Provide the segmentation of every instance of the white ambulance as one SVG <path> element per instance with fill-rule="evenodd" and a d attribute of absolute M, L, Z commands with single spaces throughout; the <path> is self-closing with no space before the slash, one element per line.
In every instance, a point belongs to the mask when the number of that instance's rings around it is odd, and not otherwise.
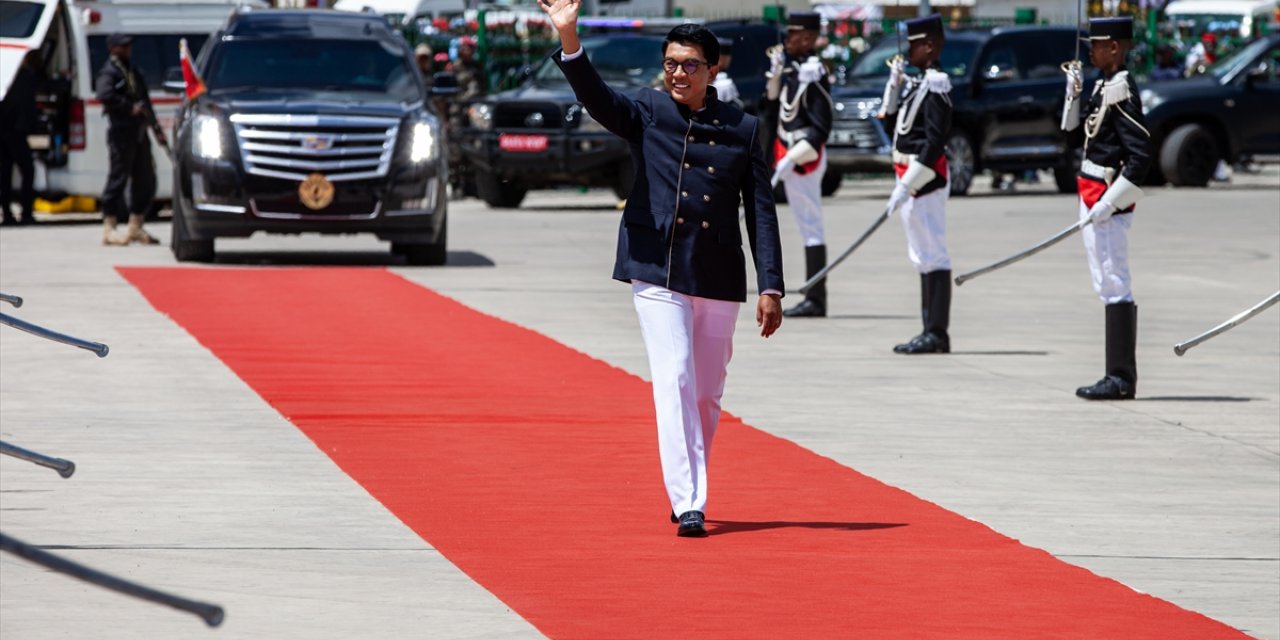
<path fill-rule="evenodd" d="M 106 145 L 107 122 L 101 103 L 94 98 L 94 78 L 107 60 L 106 36 L 117 31 L 133 35 L 132 63 L 145 78 L 159 122 L 168 135 L 182 97 L 162 90 L 166 77 L 179 67 L 179 40 L 186 38 L 193 55 L 197 55 L 209 35 L 225 22 L 229 14 L 240 6 L 268 7 L 263 0 L 0 0 L 0 98 L 5 94 L 26 51 L 40 50 L 47 77 L 65 81 L 51 85 L 57 88 L 41 94 L 41 109 L 47 120 L 40 133 L 30 138 L 36 157 L 35 187 L 40 198 L 53 203 L 51 211 L 92 210 L 106 182 L 109 161 Z M 172 169 L 167 154 L 153 140 L 159 201 L 171 198 Z"/>

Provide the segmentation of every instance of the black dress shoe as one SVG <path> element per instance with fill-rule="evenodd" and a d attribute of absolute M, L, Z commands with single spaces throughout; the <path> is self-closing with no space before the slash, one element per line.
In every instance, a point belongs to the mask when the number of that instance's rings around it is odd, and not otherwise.
<path fill-rule="evenodd" d="M 677 530 L 677 535 L 681 537 L 705 537 L 707 534 L 704 521 L 704 514 L 699 511 L 689 511 L 682 514 L 679 518 L 679 522 Z"/>
<path fill-rule="evenodd" d="M 1079 388 L 1075 391 L 1078 397 L 1091 400 L 1124 400 L 1133 399 L 1137 393 L 1135 385 L 1116 376 L 1106 376 L 1093 385 Z"/>
<path fill-rule="evenodd" d="M 931 333 L 923 333 L 912 338 L 908 343 L 896 345 L 894 348 L 894 353 L 907 354 L 949 353 L 950 349 L 949 340 L 944 337 Z"/>
<path fill-rule="evenodd" d="M 783 311 L 783 317 L 826 317 L 826 306 L 807 298 L 792 308 Z"/>
<path fill-rule="evenodd" d="M 675 511 L 671 511 L 670 518 L 671 523 L 675 524 L 679 523 L 679 519 L 674 512 Z"/>

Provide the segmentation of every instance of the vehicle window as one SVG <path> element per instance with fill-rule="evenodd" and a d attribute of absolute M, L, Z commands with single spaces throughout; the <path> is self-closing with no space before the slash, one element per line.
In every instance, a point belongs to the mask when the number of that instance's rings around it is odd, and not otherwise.
<path fill-rule="evenodd" d="M 887 60 L 898 53 L 896 41 L 892 38 L 884 38 L 866 51 L 855 61 L 849 77 L 862 79 L 874 77 L 888 77 Z M 939 62 L 944 71 L 952 77 L 965 77 L 971 68 L 978 44 L 969 40 L 955 40 L 946 42 Z M 908 72 L 913 73 L 909 66 Z"/>
<path fill-rule="evenodd" d="M 1212 74 L 1220 80 L 1230 76 L 1236 77 L 1242 68 L 1249 65 L 1273 44 L 1265 39 L 1260 39 L 1239 50 L 1234 54 L 1220 60 L 1208 69 L 1208 73 Z"/>
<path fill-rule="evenodd" d="M 1001 81 L 1016 80 L 1022 77 L 1018 67 L 1018 57 L 1011 44 L 1007 42 L 995 46 L 987 52 L 979 66 L 982 76 L 989 81 Z"/>
<path fill-rule="evenodd" d="M 1028 80 L 1062 77 L 1061 63 L 1073 59 L 1075 52 L 1075 41 L 1071 32 L 1057 31 L 1033 32 L 1018 34 L 1014 42 L 1021 73 Z M 1082 42 L 1081 57 L 1088 64 L 1088 52 Z"/>
<path fill-rule="evenodd" d="M 589 59 L 603 80 L 609 83 L 621 83 L 648 86 L 661 77 L 661 38 L 602 38 L 583 41 L 582 45 Z M 564 82 L 563 75 L 553 60 L 548 59 L 534 77 L 541 82 Z"/>
<path fill-rule="evenodd" d="M 13 38 L 27 38 L 33 35 L 37 24 L 43 11 L 44 5 L 39 3 L 17 1 L 13 0 L 0 0 L 0 37 Z"/>
<path fill-rule="evenodd" d="M 405 101 L 421 99 L 421 91 L 416 80 L 416 70 L 410 68 L 407 57 L 393 45 L 374 40 L 308 39 L 226 40 L 214 52 L 205 81 L 210 91 L 235 87 L 258 87 L 355 91 L 386 93 Z"/>
<path fill-rule="evenodd" d="M 185 37 L 193 55 L 198 55 L 209 35 L 201 32 L 193 34 L 157 34 L 135 35 L 132 45 L 131 61 L 135 69 L 142 74 L 147 85 L 152 90 L 159 90 L 163 83 L 168 69 L 180 65 L 179 41 Z M 97 35 L 88 37 L 88 44 L 91 67 L 95 75 L 107 61 L 108 53 L 105 41 L 106 35 Z"/>

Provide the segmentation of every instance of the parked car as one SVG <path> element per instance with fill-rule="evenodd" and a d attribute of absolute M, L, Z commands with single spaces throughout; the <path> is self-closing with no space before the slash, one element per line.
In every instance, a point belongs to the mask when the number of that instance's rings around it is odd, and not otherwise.
<path fill-rule="evenodd" d="M 1280 34 L 1273 34 L 1255 41 L 1210 68 L 1206 74 L 1186 79 L 1140 84 L 1140 96 L 1152 139 L 1155 162 L 1147 182 L 1158 184 L 1167 181 L 1173 185 L 1204 186 L 1213 178 L 1216 165 L 1221 160 L 1233 162 L 1243 156 L 1280 154 Z"/>
<path fill-rule="evenodd" d="M 534 70 L 530 70 L 527 81 L 517 89 L 487 96 L 467 107 L 468 122 L 461 141 L 462 152 L 474 171 L 477 195 L 493 208 L 518 208 L 529 190 L 568 185 L 611 188 L 619 198 L 627 198 L 635 177 L 628 143 L 605 130 L 584 111 L 557 65 L 548 57 Z M 662 80 L 661 57 L 663 33 L 614 33 L 584 37 L 581 44 L 601 76 L 615 88 L 626 93 L 650 87 Z M 762 24 L 729 22 L 708 24 L 720 36 L 736 39 L 731 75 L 737 82 L 747 110 L 754 110 L 763 91 L 764 48 L 777 40 L 777 28 Z"/>
<path fill-rule="evenodd" d="M 1060 128 L 1060 115 L 1064 99 L 1061 63 L 1074 58 L 1079 31 L 1069 27 L 1036 27 L 1022 26 L 983 31 L 948 32 L 940 63 L 952 80 L 953 123 L 947 150 L 952 195 L 964 195 L 981 171 L 1013 172 L 1052 169 L 1057 187 L 1063 193 L 1074 192 L 1079 153 L 1070 149 Z M 892 123 L 877 119 L 888 69 L 885 62 L 899 51 L 897 39 L 890 37 L 879 40 L 855 61 L 846 84 L 833 89 L 835 119 L 828 147 L 828 179 L 837 185 L 844 172 L 888 170 Z M 1079 48 L 1087 77 L 1096 74 L 1088 59 L 1087 44 Z"/>
<path fill-rule="evenodd" d="M 447 238 L 447 169 L 441 127 L 404 39 L 377 15 L 315 10 L 269 10 L 237 13 L 211 38 L 196 63 L 208 91 L 184 103 L 173 135 L 175 155 L 172 251 L 179 261 L 209 261 L 215 257 L 215 240 L 220 237 L 247 237 L 255 233 L 374 233 L 411 264 L 444 264 Z"/>

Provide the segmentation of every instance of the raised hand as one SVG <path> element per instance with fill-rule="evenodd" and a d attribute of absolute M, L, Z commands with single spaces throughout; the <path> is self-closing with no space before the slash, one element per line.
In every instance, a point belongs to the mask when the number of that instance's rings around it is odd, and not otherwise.
<path fill-rule="evenodd" d="M 552 24 L 558 32 L 563 33 L 567 30 L 576 31 L 580 1 L 576 0 L 539 0 L 538 4 L 551 20 Z"/>

